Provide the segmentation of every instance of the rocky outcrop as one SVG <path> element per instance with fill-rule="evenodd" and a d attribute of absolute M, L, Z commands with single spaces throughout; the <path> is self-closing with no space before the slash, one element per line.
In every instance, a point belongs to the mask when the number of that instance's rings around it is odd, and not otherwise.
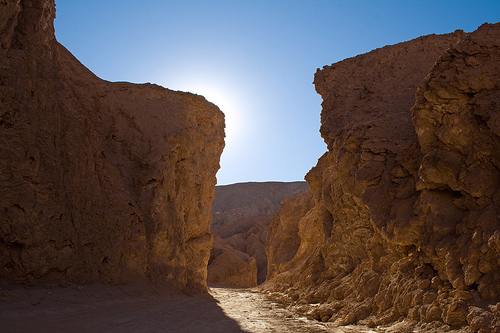
<path fill-rule="evenodd" d="M 244 287 L 253 287 L 265 281 L 267 272 L 267 259 L 264 247 L 267 235 L 267 228 L 272 216 L 264 215 L 258 215 L 258 216 L 246 218 L 238 221 L 233 225 L 228 225 L 221 227 L 221 232 L 219 232 L 219 228 L 215 229 L 213 245 L 208 267 L 208 281 L 222 285 Z M 241 266 L 246 266 L 244 270 L 235 271 L 232 263 L 228 261 L 222 260 L 218 257 L 223 253 L 238 257 L 244 261 L 245 265 L 241 262 Z M 241 283 L 236 281 L 252 281 Z"/>
<path fill-rule="evenodd" d="M 216 187 L 213 205 L 213 219 L 211 228 L 214 235 L 214 241 L 208 268 L 208 281 L 221 285 L 244 287 L 252 287 L 265 281 L 267 273 L 267 258 L 264 246 L 267 235 L 267 228 L 271 220 L 276 214 L 281 204 L 285 198 L 296 195 L 308 190 L 307 182 L 286 182 L 243 183 Z"/>
<path fill-rule="evenodd" d="M 208 275 L 207 279 L 210 283 L 223 286 L 244 287 L 255 287 L 258 283 L 258 270 L 256 258 L 245 253 L 245 241 L 240 240 L 238 235 L 232 239 L 228 241 L 215 235 L 208 267 Z M 237 246 L 235 249 L 230 243 Z"/>
<path fill-rule="evenodd" d="M 50 0 L 22 1 L 0 2 L 0 29 L 1 33 L 0 66 L 0 263 L 0 279 L 14 283 L 35 283 L 42 280 L 64 279 L 77 283 L 99 282 L 116 284 L 137 280 L 164 282 L 173 287 L 185 290 L 206 288 L 206 270 L 212 239 L 210 232 L 211 208 L 220 156 L 224 143 L 224 117 L 220 110 L 201 96 L 173 91 L 151 84 L 110 83 L 97 78 L 55 40 L 53 24 L 55 13 L 54 2 Z"/>
<path fill-rule="evenodd" d="M 314 197 L 314 207 L 307 211 L 307 203 L 300 203 L 304 209 L 283 205 L 279 214 L 287 221 L 274 220 L 269 229 L 267 249 L 272 280 L 266 283 L 265 289 L 284 292 L 295 306 L 314 318 L 342 325 L 358 322 L 372 326 L 394 322 L 406 317 L 406 324 L 431 329 L 436 321 L 453 328 L 468 325 L 475 330 L 500 330 L 498 264 L 500 257 L 497 241 L 500 230 L 498 221 L 499 197 L 499 143 L 498 121 L 500 94 L 500 25 L 486 25 L 469 35 L 459 31 L 448 35 L 423 37 L 407 42 L 382 48 L 323 68 L 315 76 L 316 89 L 323 98 L 321 133 L 329 149 L 306 177 Z M 279 234 L 288 222 L 296 233 L 285 236 L 301 243 L 285 251 Z M 272 260 L 269 253 L 286 252 Z M 286 259 L 286 253 L 296 253 L 292 260 Z"/>
<path fill-rule="evenodd" d="M 425 242 L 423 257 L 441 272 L 446 272 L 446 277 L 454 288 L 477 290 L 483 299 L 500 299 L 500 273 L 495 268 L 499 265 L 500 247 L 500 106 L 500 25 L 491 26 L 485 25 L 439 58 L 424 82 L 418 88 L 416 105 L 411 109 L 423 157 L 419 167 L 417 187 L 420 195 L 416 207 L 418 216 L 415 228 L 420 232 L 431 231 L 429 237 L 416 243 L 419 248 Z"/>
<path fill-rule="evenodd" d="M 271 221 L 267 231 L 267 236 L 265 242 L 265 249 L 267 256 L 268 269 L 267 270 L 267 279 L 269 280 L 275 277 L 280 273 L 287 272 L 290 268 L 287 264 L 293 259 L 296 254 L 301 242 L 299 235 L 299 230 L 300 220 L 304 218 L 314 205 L 313 197 L 309 190 L 299 195 L 285 199 L 278 213 Z"/>

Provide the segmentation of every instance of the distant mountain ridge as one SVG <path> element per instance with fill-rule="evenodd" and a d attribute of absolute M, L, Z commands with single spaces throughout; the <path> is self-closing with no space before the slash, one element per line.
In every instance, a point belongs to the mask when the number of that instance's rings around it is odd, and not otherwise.
<path fill-rule="evenodd" d="M 277 213 L 281 204 L 285 198 L 297 195 L 308 190 L 310 186 L 304 181 L 297 181 L 293 182 L 249 182 L 218 186 L 215 187 L 215 196 L 212 205 L 212 213 L 213 217 L 212 224 L 212 228 L 223 225 L 232 224 L 243 218 L 260 215 L 268 215 Z"/>

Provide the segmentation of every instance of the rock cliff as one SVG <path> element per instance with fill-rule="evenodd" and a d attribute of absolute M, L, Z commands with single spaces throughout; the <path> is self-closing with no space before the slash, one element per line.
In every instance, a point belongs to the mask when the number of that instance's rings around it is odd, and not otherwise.
<path fill-rule="evenodd" d="M 314 83 L 323 100 L 321 133 L 329 148 L 306 177 L 313 196 L 313 204 L 302 198 L 293 198 L 280 209 L 279 217 L 270 224 L 267 246 L 270 276 L 264 288 L 285 293 L 291 304 L 311 317 L 341 325 L 357 323 L 373 326 L 392 323 L 405 317 L 408 326 L 418 325 L 425 330 L 441 326 L 456 327 L 467 325 L 475 331 L 500 329 L 500 276 L 498 272 L 500 256 L 499 192 L 500 38 L 500 25 L 485 24 L 472 34 L 460 32 L 439 36 L 433 35 L 386 47 L 325 67 L 316 73 Z M 286 237 L 293 240 L 291 246 L 282 241 L 283 230 Z M 303 208 L 291 205 L 292 200 Z"/>
<path fill-rule="evenodd" d="M 267 235 L 267 228 L 271 219 L 276 215 L 282 202 L 285 198 L 293 196 L 308 190 L 309 186 L 305 181 L 300 182 L 281 182 L 241 183 L 216 187 L 212 210 L 213 212 L 212 231 L 214 235 L 214 241 L 208 268 L 208 281 L 218 284 L 243 287 L 252 287 L 265 281 L 267 273 L 267 258 L 264 246 Z"/>
<path fill-rule="evenodd" d="M 138 280 L 166 283 L 174 288 L 186 290 L 206 290 L 206 270 L 212 239 L 210 232 L 211 208 L 220 156 L 224 145 L 224 116 L 220 110 L 201 96 L 173 91 L 151 84 L 111 83 L 97 78 L 55 40 L 53 24 L 55 6 L 53 0 L 9 1 L 0 2 L 0 252 L 0 279 L 13 283 L 34 283 L 45 280 L 64 279 L 77 283 L 101 282 L 115 284 Z"/>

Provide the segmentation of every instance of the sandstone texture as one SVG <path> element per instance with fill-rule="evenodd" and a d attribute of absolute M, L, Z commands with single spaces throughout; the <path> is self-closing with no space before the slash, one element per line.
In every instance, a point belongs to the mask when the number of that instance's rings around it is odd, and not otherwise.
<path fill-rule="evenodd" d="M 212 241 L 210 230 L 211 208 L 220 156 L 224 145 L 224 116 L 220 110 L 201 96 L 173 91 L 151 84 L 111 83 L 97 78 L 55 40 L 53 24 L 55 6 L 53 0 L 11 1 L 0 1 L 0 266 L 0 279 L 10 283 L 30 284 L 45 280 L 63 279 L 76 283 L 98 282 L 115 284 L 138 280 L 161 282 L 181 290 L 206 290 L 206 269 Z"/>
<path fill-rule="evenodd" d="M 242 183 L 215 187 L 215 195 L 212 208 L 213 218 L 211 229 L 214 235 L 214 241 L 208 267 L 208 281 L 219 285 L 245 287 L 253 287 L 265 281 L 267 273 L 267 258 L 264 246 L 267 235 L 267 228 L 271 220 L 277 213 L 281 204 L 285 198 L 293 196 L 308 190 L 309 186 L 306 182 L 278 182 Z"/>
<path fill-rule="evenodd" d="M 445 330 L 468 326 L 472 331 L 495 332 L 500 330 L 500 220 L 500 119 L 500 25 L 485 24 L 469 35 L 459 31 L 446 35 L 432 35 L 380 49 L 325 67 L 316 73 L 314 83 L 323 100 L 321 133 L 329 149 L 306 176 L 313 198 L 311 203 L 305 196 L 288 199 L 269 227 L 266 247 L 270 277 L 262 289 L 283 292 L 292 306 L 313 318 L 342 325 L 357 323 L 374 327 L 404 319 L 408 329 Z"/>
<path fill-rule="evenodd" d="M 299 227 L 300 219 L 304 218 L 314 205 L 313 197 L 309 190 L 299 195 L 285 199 L 279 211 L 271 221 L 267 231 L 267 237 L 265 241 L 265 248 L 268 266 L 266 278 L 270 280 L 279 274 L 288 270 L 286 264 L 292 260 L 297 252 L 301 242 L 299 234 Z"/>

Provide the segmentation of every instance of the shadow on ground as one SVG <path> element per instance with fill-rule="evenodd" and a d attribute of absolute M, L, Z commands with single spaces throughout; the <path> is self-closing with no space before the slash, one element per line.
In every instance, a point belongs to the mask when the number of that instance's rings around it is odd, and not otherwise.
<path fill-rule="evenodd" d="M 241 329 L 237 322 L 227 316 L 214 298 L 208 294 L 199 294 L 194 296 L 180 295 L 168 295 L 147 291 L 132 290 L 127 287 L 91 286 L 81 286 L 69 285 L 65 287 L 50 285 L 35 287 L 7 286 L 3 284 L 0 288 L 0 325 L 2 332 L 191 332 L 248 332 Z"/>

